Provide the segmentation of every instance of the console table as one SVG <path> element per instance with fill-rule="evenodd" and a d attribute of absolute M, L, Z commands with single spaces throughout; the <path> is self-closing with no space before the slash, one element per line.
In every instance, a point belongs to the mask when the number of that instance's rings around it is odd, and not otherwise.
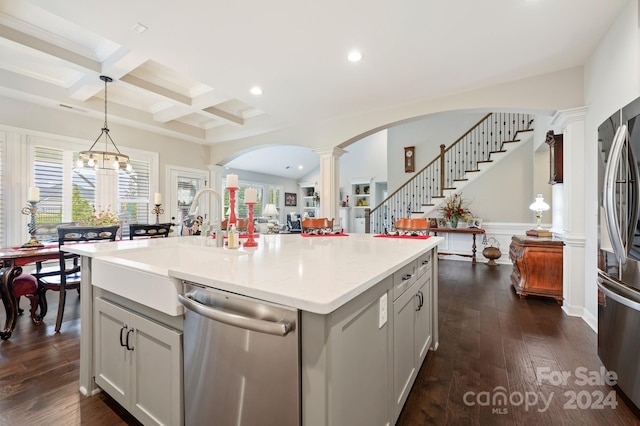
<path fill-rule="evenodd" d="M 464 257 L 468 257 L 472 258 L 472 264 L 475 265 L 476 263 L 476 253 L 477 249 L 476 242 L 476 235 L 485 233 L 485 229 L 473 228 L 435 228 L 431 227 L 430 230 L 436 237 L 440 233 L 463 234 L 468 234 L 472 236 L 472 254 L 464 254 L 454 253 L 438 252 L 439 255 L 456 255 Z"/>
<path fill-rule="evenodd" d="M 517 294 L 522 298 L 528 295 L 535 295 L 551 297 L 555 298 L 558 303 L 562 305 L 563 297 L 563 242 L 549 238 L 514 235 L 510 245 L 509 256 L 513 263 L 513 269 L 511 275 L 511 282 Z"/>

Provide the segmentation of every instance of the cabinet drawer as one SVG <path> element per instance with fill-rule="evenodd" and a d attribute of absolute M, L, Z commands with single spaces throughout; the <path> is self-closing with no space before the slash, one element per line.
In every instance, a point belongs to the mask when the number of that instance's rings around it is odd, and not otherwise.
<path fill-rule="evenodd" d="M 412 262 L 404 267 L 397 271 L 393 275 L 393 300 L 395 300 L 399 297 L 415 282 L 417 278 L 416 271 L 416 262 Z"/>
<path fill-rule="evenodd" d="M 416 262 L 417 270 L 417 278 L 421 277 L 425 273 L 431 269 L 432 263 L 432 253 L 433 252 L 429 251 L 418 258 Z"/>

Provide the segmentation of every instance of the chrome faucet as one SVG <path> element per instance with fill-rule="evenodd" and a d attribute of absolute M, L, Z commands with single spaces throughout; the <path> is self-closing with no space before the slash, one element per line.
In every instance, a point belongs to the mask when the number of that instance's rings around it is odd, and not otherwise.
<path fill-rule="evenodd" d="M 191 228 L 196 220 L 195 214 L 198 207 L 200 197 L 205 193 L 211 193 L 216 199 L 218 203 L 219 215 L 212 214 L 212 217 L 215 222 L 212 228 L 216 237 L 216 247 L 223 247 L 224 239 L 220 227 L 220 222 L 223 215 L 223 209 L 222 200 L 220 194 L 211 188 L 203 188 L 196 193 L 194 197 L 187 216 L 183 221 L 183 227 Z"/>

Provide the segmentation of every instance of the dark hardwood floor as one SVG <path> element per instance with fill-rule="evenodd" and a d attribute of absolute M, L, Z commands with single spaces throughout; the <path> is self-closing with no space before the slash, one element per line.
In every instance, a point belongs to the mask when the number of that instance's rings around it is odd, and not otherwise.
<path fill-rule="evenodd" d="M 620 395 L 615 395 L 616 408 L 578 408 L 578 404 L 594 403 L 600 394 L 606 397 L 613 388 L 600 385 L 581 385 L 575 375 L 576 368 L 583 367 L 587 372 L 598 371 L 602 365 L 597 355 L 597 336 L 581 319 L 567 316 L 553 299 L 531 297 L 521 301 L 514 293 L 509 282 L 510 267 L 506 265 L 491 268 L 481 263 L 473 267 L 470 263 L 440 259 L 439 316 L 440 348 L 429 354 L 398 421 L 397 425 L 634 425 L 640 422 Z M 54 333 L 57 293 L 48 291 L 50 312 L 42 326 L 34 326 L 26 315 L 19 318 L 16 330 L 10 340 L 0 342 L 0 425 L 136 425 L 140 424 L 103 393 L 87 399 L 78 392 L 80 298 L 73 292 L 69 292 L 61 333 Z M 539 367 L 551 374 L 571 372 L 565 384 L 539 379 L 535 375 Z M 486 397 L 493 398 L 501 391 L 513 400 L 504 405 L 485 404 Z M 574 409 L 564 408 L 565 404 L 571 404 L 567 393 L 582 394 Z M 518 395 L 527 396 L 532 404 L 527 408 L 519 402 Z M 21 306 L 26 309 L 29 301 L 21 300 Z M 549 402 L 547 407 L 540 394 Z M 0 318 L 4 325 L 4 311 Z"/>
<path fill-rule="evenodd" d="M 557 301 L 550 298 L 531 297 L 519 299 L 510 284 L 511 267 L 507 264 L 491 268 L 480 262 L 474 267 L 467 263 L 450 260 L 439 260 L 439 319 L 440 345 L 437 351 L 429 352 L 396 425 L 639 425 L 640 421 L 618 393 L 611 394 L 615 409 L 604 398 L 615 389 L 605 385 L 585 384 L 583 372 L 599 372 L 602 365 L 597 354 L 597 336 L 582 319 L 565 315 Z M 493 404 L 493 398 L 501 392 L 508 397 L 507 405 Z M 572 374 L 564 382 L 554 379 L 564 372 Z M 522 403 L 521 395 L 530 404 Z"/>
<path fill-rule="evenodd" d="M 141 425 L 106 394 L 101 394 L 88 398 L 80 394 L 78 388 L 80 347 L 79 343 L 80 329 L 80 296 L 74 291 L 68 291 L 64 319 L 60 333 L 54 332 L 58 303 L 58 292 L 48 291 L 48 313 L 43 324 L 36 327 L 30 320 L 27 309 L 29 305 L 27 298 L 22 298 L 20 305 L 26 313 L 19 317 L 14 332 L 9 340 L 0 342 L 0 426 L 25 425 L 69 426 L 80 425 Z M 5 319 L 4 309 L 0 306 L 0 320 L 3 327 Z"/>

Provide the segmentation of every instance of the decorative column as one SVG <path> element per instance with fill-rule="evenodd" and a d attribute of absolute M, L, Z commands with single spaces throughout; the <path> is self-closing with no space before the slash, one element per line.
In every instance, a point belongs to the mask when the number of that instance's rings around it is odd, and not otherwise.
<path fill-rule="evenodd" d="M 585 196 L 585 156 L 584 152 L 585 134 L 585 124 L 584 120 L 587 110 L 585 107 L 559 111 L 552 120 L 551 125 L 556 133 L 563 133 L 563 170 L 564 174 L 563 183 L 553 184 L 553 206 L 561 209 L 562 219 L 562 230 L 555 230 L 554 235 L 564 241 L 563 258 L 563 310 L 569 315 L 582 317 L 588 324 L 597 324 L 597 319 L 584 317 L 591 316 L 585 308 L 587 298 L 596 298 L 597 294 L 585 294 Z"/>
<path fill-rule="evenodd" d="M 320 196 L 320 217 L 324 217 L 330 219 L 334 219 L 334 225 L 339 223 L 339 201 L 340 188 L 339 165 L 339 157 L 347 151 L 337 147 L 331 147 L 329 148 L 322 148 L 313 150 L 320 156 L 320 178 L 317 190 Z"/>

